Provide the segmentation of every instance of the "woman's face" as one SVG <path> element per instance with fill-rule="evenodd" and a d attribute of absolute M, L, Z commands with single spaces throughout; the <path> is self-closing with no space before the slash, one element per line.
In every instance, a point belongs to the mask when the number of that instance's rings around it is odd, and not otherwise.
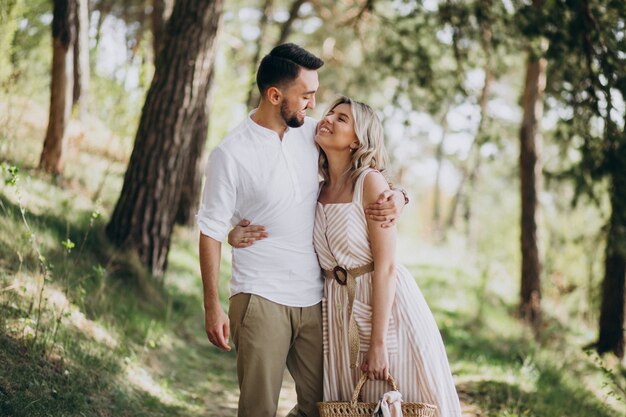
<path fill-rule="evenodd" d="M 342 103 L 330 110 L 320 121 L 317 126 L 315 140 L 318 145 L 327 153 L 330 151 L 343 151 L 350 152 L 351 148 L 356 149 L 358 146 L 358 139 L 355 132 L 353 115 L 349 104 Z"/>

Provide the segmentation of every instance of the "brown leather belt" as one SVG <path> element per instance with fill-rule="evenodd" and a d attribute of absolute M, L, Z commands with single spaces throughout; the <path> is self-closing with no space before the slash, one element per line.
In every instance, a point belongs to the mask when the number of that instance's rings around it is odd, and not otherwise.
<path fill-rule="evenodd" d="M 336 266 L 331 270 L 322 269 L 324 277 L 328 279 L 335 279 L 340 285 L 347 286 L 348 298 L 349 326 L 348 332 L 349 340 L 350 364 L 351 368 L 358 368 L 357 362 L 360 343 L 360 339 L 356 322 L 352 313 L 353 303 L 355 298 L 356 282 L 356 277 L 369 273 L 374 271 L 374 263 L 371 262 L 367 264 L 356 268 L 346 269 L 340 266 Z"/>

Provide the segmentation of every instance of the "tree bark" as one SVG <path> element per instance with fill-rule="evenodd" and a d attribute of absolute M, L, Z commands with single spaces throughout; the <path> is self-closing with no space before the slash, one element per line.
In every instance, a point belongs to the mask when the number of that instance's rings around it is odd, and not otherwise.
<path fill-rule="evenodd" d="M 596 347 L 599 354 L 612 352 L 621 359 L 624 355 L 624 321 L 626 265 L 626 173 L 623 169 L 614 171 L 612 178 L 610 191 L 612 211 L 609 223 L 607 242 L 605 252 L 605 274 L 602 286 L 601 308 L 599 323 L 599 335 Z M 620 163 L 626 163 L 626 145 L 622 145 Z"/>
<path fill-rule="evenodd" d="M 222 16 L 223 0 L 178 0 L 175 5 L 167 29 L 162 51 L 159 55 L 153 80 L 146 99 L 121 194 L 106 230 L 108 237 L 118 246 L 136 251 L 141 261 L 156 277 L 160 277 L 166 268 L 171 236 L 185 178 L 185 165 L 189 163 L 197 117 L 197 109 L 206 99 L 207 88 L 213 67 L 215 42 Z"/>
<path fill-rule="evenodd" d="M 153 46 L 154 62 L 157 63 L 158 55 L 163 45 L 164 34 L 166 29 L 166 24 L 172 12 L 173 4 L 173 0 L 153 0 L 153 7 L 151 19 L 152 24 Z"/>
<path fill-rule="evenodd" d="M 520 315 L 522 319 L 529 323 L 538 335 L 541 324 L 541 309 L 540 305 L 541 293 L 540 279 L 541 267 L 537 234 L 538 198 L 541 176 L 540 153 L 541 144 L 540 123 L 543 112 L 543 94 L 545 87 L 545 73 L 546 63 L 545 59 L 537 59 L 529 52 L 523 100 L 523 119 L 520 134 L 520 171 L 521 195 L 521 254 L 522 252 Z"/>
<path fill-rule="evenodd" d="M 76 0 L 76 4 L 77 8 L 75 16 L 76 28 L 76 41 L 74 44 L 74 58 L 73 56 L 74 66 L 73 105 L 80 104 L 80 114 L 84 115 L 86 111 L 86 102 L 85 98 L 88 94 L 90 78 L 89 49 L 89 19 L 88 0 Z"/>
<path fill-rule="evenodd" d="M 213 85 L 214 67 L 209 74 L 209 79 L 205 87 L 206 91 L 203 93 L 206 97 L 205 101 L 201 102 L 197 110 L 197 117 L 192 135 L 192 140 L 191 151 L 189 155 L 189 161 L 184 165 L 185 174 L 184 172 L 185 179 L 182 185 L 181 196 L 176 217 L 176 224 L 191 226 L 195 223 L 195 215 L 198 209 L 201 195 L 202 171 L 202 157 L 206 142 L 209 124 L 211 93 Z"/>
<path fill-rule="evenodd" d="M 76 34 L 75 26 L 76 0 L 54 0 L 53 12 L 52 32 L 53 38 L 53 51 L 49 121 L 40 161 L 40 168 L 47 172 L 58 174 L 62 173 L 63 164 L 62 160 L 66 127 L 70 117 L 72 104 L 73 83 L 74 45 Z"/>

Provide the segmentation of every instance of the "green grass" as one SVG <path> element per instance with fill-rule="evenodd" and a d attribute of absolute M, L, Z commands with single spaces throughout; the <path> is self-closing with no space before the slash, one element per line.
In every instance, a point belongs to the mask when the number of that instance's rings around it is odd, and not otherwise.
<path fill-rule="evenodd" d="M 15 186 L 10 183 L 12 176 L 5 168 L 0 179 L 0 415 L 13 417 L 70 416 L 235 416 L 237 393 L 234 353 L 221 353 L 209 345 L 203 330 L 202 288 L 198 270 L 196 231 L 177 227 L 163 284 L 155 283 L 132 256 L 117 251 L 105 238 L 103 230 L 119 191 L 125 163 L 108 152 L 98 137 L 87 137 L 74 149 L 64 179 L 54 179 L 34 169 L 43 136 L 41 125 L 22 123 L 19 128 L 0 132 L 0 145 L 6 165 L 20 168 Z M 516 279 L 488 259 L 487 253 L 482 260 L 446 247 L 432 249 L 438 256 L 424 256 L 409 266 L 427 299 L 441 329 L 462 400 L 477 415 L 502 417 L 521 416 L 610 417 L 624 414 L 626 407 L 617 385 L 624 384 L 623 366 L 609 358 L 603 362 L 606 371 L 582 350 L 593 332 L 588 323 L 560 318 L 552 308 L 559 300 L 544 299 L 546 325 L 539 343 L 515 318 Z M 229 264 L 226 256 L 222 265 L 221 300 L 226 305 Z M 70 240 L 75 246 L 68 250 Z"/>
<path fill-rule="evenodd" d="M 491 289 L 490 281 L 498 278 L 472 276 L 451 268 L 446 271 L 432 265 L 419 265 L 412 269 L 439 323 L 461 398 L 466 402 L 474 405 L 486 415 L 506 417 L 515 416 L 583 416 L 605 417 L 624 415 L 626 396 L 616 394 L 612 398 L 609 392 L 618 392 L 590 354 L 583 351 L 584 339 L 580 335 L 580 322 L 562 323 L 550 315 L 550 309 L 544 309 L 544 329 L 540 340 L 536 341 L 529 329 L 519 323 L 512 305 Z M 449 296 L 455 297 L 459 291 L 464 295 L 463 302 L 450 309 Z M 623 375 L 616 383 L 624 385 Z"/>

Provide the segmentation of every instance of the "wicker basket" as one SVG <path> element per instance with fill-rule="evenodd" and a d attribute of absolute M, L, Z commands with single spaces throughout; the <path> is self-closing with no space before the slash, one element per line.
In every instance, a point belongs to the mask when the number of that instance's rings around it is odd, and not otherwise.
<path fill-rule="evenodd" d="M 372 417 L 378 404 L 376 403 L 369 403 L 359 402 L 360 398 L 360 392 L 364 384 L 368 379 L 367 374 L 363 374 L 354 390 L 351 402 L 320 402 L 317 404 L 320 412 L 320 417 Z M 403 417 L 434 417 L 437 407 L 433 405 L 425 403 L 409 402 L 402 402 L 401 406 Z M 389 376 L 387 381 L 394 390 L 398 390 L 393 378 Z"/>

